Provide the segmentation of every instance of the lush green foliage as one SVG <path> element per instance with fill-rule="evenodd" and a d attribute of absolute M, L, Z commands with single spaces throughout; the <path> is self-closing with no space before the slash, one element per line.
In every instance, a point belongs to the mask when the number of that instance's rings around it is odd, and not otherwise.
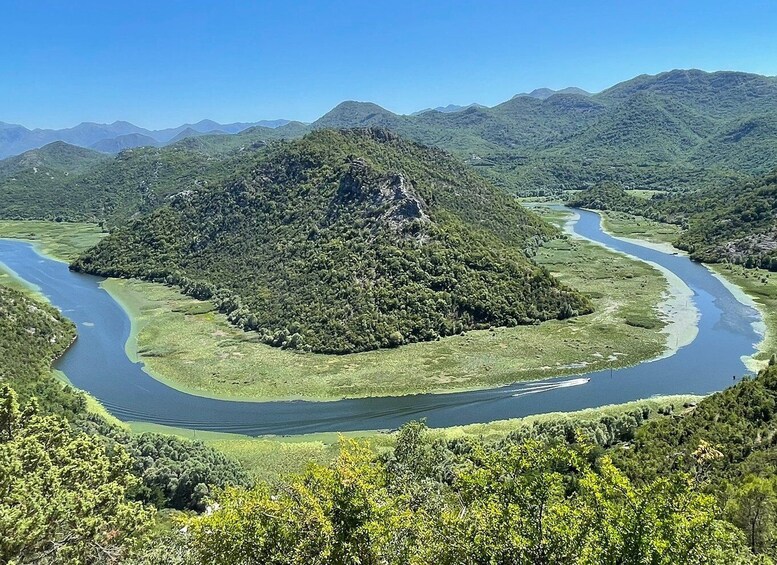
<path fill-rule="evenodd" d="M 312 127 L 345 127 L 378 125 L 388 127 L 412 139 L 442 147 L 462 157 L 502 187 L 522 194 L 541 195 L 557 193 L 564 189 L 584 188 L 602 181 L 616 181 L 630 188 L 670 190 L 724 186 L 733 178 L 765 173 L 776 166 L 773 131 L 777 124 L 773 101 L 777 93 L 777 82 L 774 78 L 733 72 L 710 73 L 680 70 L 632 79 L 590 97 L 577 94 L 556 94 L 544 100 L 528 97 L 517 97 L 491 108 L 472 107 L 457 113 L 425 112 L 416 116 L 398 116 L 372 104 L 349 102 L 341 104 L 312 125 Z"/>
<path fill-rule="evenodd" d="M 489 325 L 512 326 L 591 311 L 588 301 L 559 284 L 527 259 L 525 252 L 556 231 L 441 151 L 402 141 L 384 130 L 319 131 L 297 142 L 276 144 L 259 156 L 250 177 L 237 179 L 221 189 L 181 194 L 150 215 L 117 230 L 72 265 L 77 269 L 109 276 L 140 277 L 177 285 L 197 298 L 212 298 L 238 326 L 258 331 L 271 345 L 341 354 L 434 339 Z"/>
<path fill-rule="evenodd" d="M 728 261 L 746 266 L 777 270 L 777 171 L 762 178 L 727 187 L 694 191 L 688 193 L 669 195 L 655 195 L 648 201 L 632 196 L 621 187 L 612 183 L 603 183 L 576 195 L 569 203 L 573 206 L 627 212 L 682 225 L 685 229 L 674 244 L 678 247 L 688 251 L 693 259 L 710 262 Z"/>
<path fill-rule="evenodd" d="M 720 518 L 713 497 L 702 493 L 688 474 L 676 473 L 642 484 L 632 482 L 605 456 L 593 463 L 585 450 L 530 441 L 497 448 L 476 444 L 455 454 L 441 444 L 428 442 L 417 424 L 403 428 L 395 450 L 381 461 L 359 444 L 346 443 L 334 465 L 313 467 L 299 478 L 279 487 L 261 486 L 251 491 L 228 489 L 210 513 L 188 520 L 185 542 L 193 550 L 196 561 L 218 564 L 346 563 L 449 564 L 472 563 L 593 563 L 722 563 L 740 551 L 745 562 L 742 536 Z"/>
<path fill-rule="evenodd" d="M 52 361 L 67 349 L 75 337 L 75 327 L 56 310 L 32 299 L 21 292 L 0 285 L 0 375 L 0 381 L 13 387 L 25 403 L 35 396 L 46 412 L 64 415 L 70 418 L 85 411 L 85 403 L 82 397 L 52 378 L 50 368 Z"/>
<path fill-rule="evenodd" d="M 672 199 L 660 204 L 660 210 L 682 218 L 687 228 L 680 236 L 677 243 L 678 247 L 688 250 L 693 258 L 704 261 L 716 262 L 725 260 L 749 267 L 760 267 L 777 272 L 777 172 L 763 178 L 739 185 L 732 190 L 722 189 L 689 195 L 681 199 Z"/>
<path fill-rule="evenodd" d="M 777 529 L 774 524 L 777 513 L 777 493 L 774 489 L 777 479 L 777 450 L 775 446 L 777 427 L 777 366 L 772 365 L 754 379 L 746 379 L 735 387 L 705 399 L 689 414 L 681 418 L 650 421 L 637 431 L 630 450 L 617 452 L 616 463 L 631 476 L 640 480 L 649 480 L 674 469 L 693 468 L 709 481 L 708 491 L 716 494 L 729 519 L 746 533 L 751 550 L 777 557 Z"/>
<path fill-rule="evenodd" d="M 116 562 L 141 541 L 141 537 L 151 524 L 152 514 L 139 503 L 127 501 L 127 493 L 137 485 L 137 480 L 130 472 L 130 457 L 120 449 L 109 455 L 98 438 L 74 431 L 64 418 L 41 414 L 37 403 L 31 401 L 21 410 L 12 390 L 5 384 L 0 389 L 0 563 L 103 563 Z"/>
<path fill-rule="evenodd" d="M 86 412 L 87 403 L 83 394 L 56 380 L 51 373 L 51 362 L 68 347 L 75 336 L 75 328 L 54 309 L 20 292 L 0 286 L 0 384 L 13 387 L 24 404 L 35 401 L 42 414 L 63 416 L 76 429 L 100 439 L 110 453 L 129 455 L 128 470 L 141 480 L 130 489 L 134 497 L 157 505 L 178 508 L 201 508 L 203 498 L 212 486 L 240 485 L 251 486 L 251 480 L 238 464 L 217 451 L 198 442 L 154 434 L 131 435 Z"/>
<path fill-rule="evenodd" d="M 211 493 L 212 489 L 233 486 L 251 487 L 254 482 L 246 471 L 237 463 L 222 453 L 198 441 L 154 433 L 131 434 L 115 428 L 108 428 L 93 421 L 91 426 L 83 426 L 96 435 L 100 435 L 112 449 L 126 450 L 131 458 L 131 472 L 140 479 L 141 483 L 132 493 L 135 498 L 162 508 L 205 510 L 205 500 Z"/>
<path fill-rule="evenodd" d="M 715 461 L 709 472 L 727 476 L 733 476 L 750 467 L 750 461 L 767 461 L 775 455 L 773 441 L 777 427 L 777 367 L 771 365 L 756 378 L 748 379 L 731 388 L 707 398 L 685 416 L 669 419 L 658 419 L 649 422 L 637 430 L 632 448 L 620 458 L 631 475 L 646 478 L 657 476 L 669 469 L 686 468 L 693 464 L 693 452 L 704 441 L 722 451 L 723 457 Z M 774 474 L 777 469 L 769 464 L 769 473 Z"/>
<path fill-rule="evenodd" d="M 762 373 L 677 414 L 647 420 L 641 411 L 617 419 L 605 418 L 577 430 L 571 422 L 546 422 L 494 443 L 466 438 L 429 440 L 422 423 L 403 426 L 393 451 L 377 458 L 362 445 L 346 442 L 338 459 L 330 466 L 313 466 L 305 474 L 280 486 L 261 485 L 254 490 L 226 489 L 207 515 L 188 520 L 188 535 L 182 539 L 197 560 L 215 563 L 716 563 L 768 563 L 777 553 L 777 489 L 775 433 L 777 422 L 777 367 L 773 366 Z"/>

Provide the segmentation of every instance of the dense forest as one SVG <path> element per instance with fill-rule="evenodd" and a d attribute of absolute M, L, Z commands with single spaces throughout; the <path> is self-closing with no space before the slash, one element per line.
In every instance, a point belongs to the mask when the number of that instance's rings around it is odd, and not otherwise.
<path fill-rule="evenodd" d="M 184 190 L 206 186 L 223 175 L 226 164 L 220 160 L 210 158 L 198 151 L 174 146 L 165 149 L 141 148 L 128 150 L 113 158 L 108 158 L 92 151 L 97 157 L 94 165 L 75 173 L 62 165 L 65 160 L 44 159 L 44 166 L 30 166 L 11 172 L 10 167 L 6 173 L 0 167 L 0 209 L 4 218 L 103 222 L 110 226 L 126 220 L 134 214 L 150 211 L 164 201 L 166 196 Z M 56 150 L 61 153 L 63 144 L 52 144 L 34 152 L 47 157 Z M 72 154 L 87 151 L 71 146 L 66 146 L 65 151 Z M 28 153 L 19 157 L 29 157 Z"/>
<path fill-rule="evenodd" d="M 198 298 L 211 298 L 238 326 L 258 331 L 267 344 L 330 353 L 345 353 L 437 339 L 470 329 L 533 323 L 552 318 L 564 318 L 591 311 L 588 300 L 561 285 L 527 258 L 528 253 L 556 231 L 444 152 L 404 141 L 385 130 L 319 131 L 297 141 L 272 145 L 257 156 L 252 172 L 214 190 L 182 191 L 148 216 L 122 226 L 73 263 L 74 269 L 109 276 L 140 277 L 176 285 Z"/>

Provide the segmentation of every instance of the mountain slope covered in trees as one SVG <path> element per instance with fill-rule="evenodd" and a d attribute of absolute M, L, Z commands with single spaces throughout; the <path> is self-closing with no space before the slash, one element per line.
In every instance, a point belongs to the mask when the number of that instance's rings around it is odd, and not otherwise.
<path fill-rule="evenodd" d="M 544 194 L 589 187 L 601 181 L 615 181 L 627 187 L 669 191 L 725 187 L 777 168 L 775 145 L 777 78 L 738 72 L 707 73 L 695 70 L 677 70 L 650 76 L 643 75 L 614 86 L 598 94 L 555 93 L 546 97 L 518 96 L 493 107 L 472 106 L 457 112 L 430 111 L 408 116 L 395 114 L 371 102 L 343 102 L 310 125 L 292 121 L 274 129 L 258 125 L 220 136 L 207 127 L 191 127 L 204 136 L 184 138 L 173 145 L 179 150 L 190 150 L 212 161 L 230 160 L 235 153 L 275 139 L 294 139 L 313 130 L 332 128 L 377 127 L 390 129 L 406 138 L 448 150 L 502 188 L 521 194 Z M 103 213 L 61 196 L 45 176 L 24 180 L 31 191 L 40 183 L 38 195 L 55 194 L 49 205 L 3 200 L 7 186 L 0 187 L 0 216 L 66 218 Z M 139 171 L 136 187 L 157 184 L 154 167 Z M 157 150 L 161 164 L 168 160 L 174 165 L 180 154 Z M 112 181 L 111 174 L 96 172 L 99 188 Z M 85 185 L 68 179 L 68 187 L 78 195 Z M 105 141 L 115 150 L 121 149 L 121 138 Z M 184 130 L 182 126 L 165 139 L 165 143 Z"/>
<path fill-rule="evenodd" d="M 590 311 L 589 301 L 561 285 L 527 259 L 526 253 L 556 231 L 443 152 L 401 140 L 386 130 L 319 131 L 293 143 L 279 143 L 250 156 L 254 169 L 216 189 L 184 191 L 149 215 L 121 227 L 74 263 L 75 269 L 112 276 L 141 277 L 177 284 L 196 296 L 214 299 L 236 324 L 261 332 L 265 341 L 274 345 L 340 353 L 365 350 L 451 335 L 471 328 L 523 324 Z"/>
<path fill-rule="evenodd" d="M 124 221 L 136 214 L 148 212 L 165 201 L 166 197 L 185 190 L 195 190 L 221 181 L 239 172 L 247 154 L 263 148 L 268 140 L 302 136 L 305 126 L 297 122 L 290 122 L 278 130 L 257 126 L 233 135 L 206 134 L 186 138 L 166 147 L 143 147 L 124 150 L 114 157 L 60 142 L 0 161 L 0 218 L 103 222 L 110 226 Z"/>
<path fill-rule="evenodd" d="M 409 138 L 446 149 L 471 163 L 506 189 L 523 194 L 552 193 L 565 189 L 583 188 L 605 180 L 621 182 L 628 187 L 667 190 L 726 186 L 732 177 L 764 173 L 777 167 L 772 131 L 775 120 L 774 101 L 777 97 L 777 78 L 737 72 L 708 73 L 696 70 L 677 70 L 654 75 L 642 75 L 590 96 L 571 93 L 556 93 L 544 98 L 519 96 L 491 108 L 472 107 L 456 113 L 425 112 L 416 116 L 398 116 L 374 104 L 351 102 L 340 105 L 310 127 L 340 127 L 380 125 L 389 127 Z"/>
<path fill-rule="evenodd" d="M 635 197 L 615 183 L 601 183 L 590 189 L 577 194 L 569 202 L 572 206 L 625 212 L 680 225 L 685 228 L 674 243 L 677 247 L 689 252 L 692 259 L 707 262 L 717 262 L 728 261 L 749 267 L 760 267 L 777 272 L 777 171 L 762 177 L 735 184 L 730 187 L 721 187 L 668 195 L 659 194 L 646 201 Z"/>
<path fill-rule="evenodd" d="M 13 175 L 0 178 L 0 216 L 5 218 L 105 222 L 111 225 L 124 221 L 134 214 L 149 211 L 159 205 L 170 194 L 207 185 L 225 174 L 223 162 L 199 151 L 183 147 L 174 146 L 160 149 L 150 147 L 127 150 L 112 158 L 101 158 L 73 173 L 59 170 L 54 172 L 34 166 L 23 167 Z M 72 146 L 66 146 L 74 150 L 84 151 Z M 0 160 L 0 170 L 5 162 Z"/>

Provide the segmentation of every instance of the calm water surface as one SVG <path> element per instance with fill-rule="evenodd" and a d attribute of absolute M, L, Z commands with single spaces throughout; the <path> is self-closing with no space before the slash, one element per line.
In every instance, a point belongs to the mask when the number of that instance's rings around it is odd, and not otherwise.
<path fill-rule="evenodd" d="M 729 290 L 704 267 L 682 256 L 672 255 L 615 239 L 602 232 L 599 215 L 579 210 L 580 220 L 573 226 L 576 233 L 620 251 L 661 265 L 678 275 L 694 292 L 693 300 L 700 313 L 698 337 L 673 356 L 628 368 L 584 374 L 590 381 L 583 384 L 579 377 L 558 378 L 470 392 L 343 400 L 332 402 L 246 402 L 209 399 L 177 391 L 154 379 L 127 358 L 124 347 L 130 333 L 130 321 L 124 309 L 100 286 L 101 278 L 70 272 L 65 264 L 39 255 L 29 243 L 13 240 L 0 240 L 0 261 L 30 283 L 36 285 L 62 313 L 78 325 L 79 339 L 57 364 L 75 386 L 91 393 L 113 414 L 124 421 L 142 421 L 194 429 L 251 434 L 289 434 L 395 428 L 409 420 L 424 417 L 432 427 L 468 424 L 554 411 L 569 411 L 667 394 L 706 394 L 732 385 L 732 377 L 747 372 L 741 358 L 752 354 L 760 337 L 752 326 L 761 319 L 757 311 L 738 302 Z"/>

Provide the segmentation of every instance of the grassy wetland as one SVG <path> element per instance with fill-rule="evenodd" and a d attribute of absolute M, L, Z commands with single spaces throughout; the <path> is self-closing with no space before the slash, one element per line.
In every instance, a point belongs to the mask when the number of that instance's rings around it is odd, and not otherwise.
<path fill-rule="evenodd" d="M 108 279 L 103 286 L 126 307 L 133 322 L 133 334 L 127 345 L 128 355 L 145 363 L 147 372 L 171 386 L 203 396 L 243 399 L 317 399 L 438 392 L 495 386 L 520 381 L 629 365 L 660 355 L 666 347 L 665 318 L 657 308 L 668 288 L 666 279 L 653 267 L 581 240 L 564 237 L 551 241 L 538 251 L 535 260 L 568 285 L 579 289 L 594 301 L 595 312 L 587 316 L 529 326 L 472 331 L 435 342 L 413 344 L 394 349 L 347 355 L 320 355 L 281 350 L 261 344 L 256 335 L 233 327 L 209 302 L 190 298 L 167 286 L 135 280 Z M 0 235 L 33 240 L 43 252 L 65 261 L 103 236 L 95 225 L 36 222 L 2 222 Z M 564 214 L 544 211 L 547 218 L 561 224 Z"/>
<path fill-rule="evenodd" d="M 408 345 L 396 349 L 337 356 L 308 354 L 281 350 L 261 344 L 255 334 L 235 328 L 207 302 L 195 300 L 163 285 L 134 280 L 108 280 L 104 287 L 128 309 L 134 322 L 133 336 L 127 346 L 130 355 L 144 362 L 149 373 L 176 388 L 204 396 L 247 399 L 335 399 L 350 397 L 438 392 L 494 386 L 506 383 L 628 365 L 660 355 L 666 346 L 665 323 L 656 308 L 666 292 L 667 282 L 659 272 L 649 266 L 585 242 L 567 238 L 551 241 L 534 258 L 564 282 L 591 296 L 597 310 L 593 314 L 562 321 L 550 321 L 539 325 L 476 331 L 434 342 Z"/>
<path fill-rule="evenodd" d="M 658 244 L 672 244 L 680 234 L 681 230 L 677 225 L 658 222 L 647 218 L 635 216 L 625 213 L 612 211 L 602 212 L 602 225 L 608 232 L 621 238 L 627 238 Z"/>
<path fill-rule="evenodd" d="M 41 253 L 62 261 L 69 261 L 73 259 L 82 251 L 91 247 L 101 240 L 106 234 L 97 224 L 23 220 L 16 221 L 3 219 L 0 223 L 0 238 L 6 238 L 23 239 L 32 242 Z"/>

